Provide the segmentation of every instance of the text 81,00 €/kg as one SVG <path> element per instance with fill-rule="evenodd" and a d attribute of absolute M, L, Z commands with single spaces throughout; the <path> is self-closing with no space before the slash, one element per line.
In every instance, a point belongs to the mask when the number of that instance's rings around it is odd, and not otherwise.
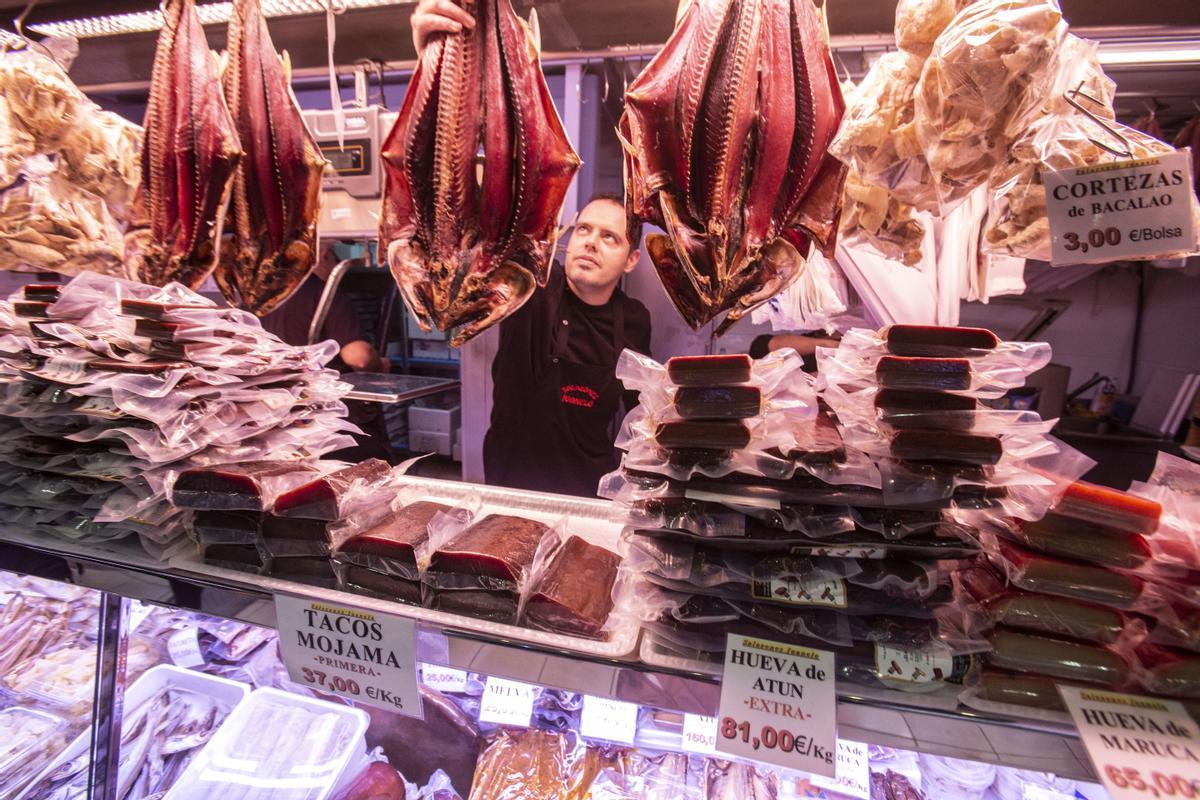
<path fill-rule="evenodd" d="M 744 743 L 748 744 L 756 751 L 762 748 L 806 755 L 812 755 L 815 743 L 806 735 L 798 735 L 786 730 L 779 730 L 769 725 L 762 725 L 757 732 L 752 734 L 752 725 L 747 721 L 739 722 L 731 717 L 726 717 L 721 720 L 719 733 L 722 738 L 729 740 L 739 739 Z"/>

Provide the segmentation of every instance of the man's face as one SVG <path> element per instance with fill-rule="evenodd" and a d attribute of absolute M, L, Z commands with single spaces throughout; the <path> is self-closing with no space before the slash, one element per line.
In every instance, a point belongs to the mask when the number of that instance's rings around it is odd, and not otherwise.
<path fill-rule="evenodd" d="M 621 277 L 636 266 L 639 253 L 632 251 L 626 232 L 626 216 L 623 206 L 608 200 L 597 200 L 587 205 L 581 212 L 568 242 L 565 261 L 565 274 L 572 285 L 598 290 L 610 289 L 616 286 Z"/>

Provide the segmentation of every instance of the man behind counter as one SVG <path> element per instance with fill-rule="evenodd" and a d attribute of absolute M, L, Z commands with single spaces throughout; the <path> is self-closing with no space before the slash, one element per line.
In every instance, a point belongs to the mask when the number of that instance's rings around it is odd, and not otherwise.
<path fill-rule="evenodd" d="M 568 244 L 563 266 L 553 266 L 547 286 L 538 290 L 522 308 L 500 324 L 500 346 L 492 367 L 494 384 L 492 420 L 483 447 L 485 478 L 488 484 L 594 497 L 600 477 L 616 468 L 620 460 L 613 446 L 622 400 L 626 411 L 636 403 L 636 393 L 624 392 L 614 373 L 617 359 L 625 348 L 649 354 L 651 323 L 648 310 L 617 288 L 621 278 L 636 268 L 642 225 L 628 221 L 621 198 L 599 195 L 580 211 Z"/>

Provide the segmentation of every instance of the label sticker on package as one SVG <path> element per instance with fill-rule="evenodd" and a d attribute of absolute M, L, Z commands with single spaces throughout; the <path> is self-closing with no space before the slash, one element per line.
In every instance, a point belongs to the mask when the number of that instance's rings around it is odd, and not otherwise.
<path fill-rule="evenodd" d="M 1190 155 L 1185 150 L 1136 161 L 1119 161 L 1060 171 L 1043 171 L 1042 177 L 1046 192 L 1052 249 L 1051 264 L 1058 265 L 1106 262 L 1125 259 L 1150 258 L 1192 251 L 1196 234 L 1192 208 L 1193 182 Z"/>
<path fill-rule="evenodd" d="M 1200 792 L 1200 729 L 1178 701 L 1058 685 L 1058 690 L 1073 719 L 1095 770 L 1113 800 L 1165 800 L 1172 797 L 1193 797 Z"/>
<path fill-rule="evenodd" d="M 816 774 L 811 779 L 815 786 L 863 800 L 870 800 L 870 779 L 868 746 L 864 743 L 837 739 L 836 776 L 833 780 Z"/>
<path fill-rule="evenodd" d="M 423 717 L 414 652 L 415 624 L 413 620 L 389 614 L 324 603 L 280 594 L 275 596 L 277 627 L 284 660 L 291 680 L 317 690 L 413 717 Z"/>
<path fill-rule="evenodd" d="M 881 679 L 911 683 L 923 684 L 949 680 L 955 673 L 955 658 L 949 651 L 933 648 L 925 649 L 909 648 L 875 644 L 875 661 L 876 669 Z"/>
<path fill-rule="evenodd" d="M 481 722 L 522 727 L 528 727 L 532 716 L 533 704 L 540 688 L 526 683 L 492 677 L 488 677 L 482 698 L 479 718 Z"/>
<path fill-rule="evenodd" d="M 717 718 L 715 717 L 685 713 L 682 738 L 682 747 L 683 751 L 705 755 L 711 755 L 716 752 Z"/>
<path fill-rule="evenodd" d="M 466 672 L 458 669 L 426 664 L 422 664 L 421 670 L 424 683 L 431 688 L 444 692 L 459 693 L 465 692 L 468 677 Z"/>
<path fill-rule="evenodd" d="M 886 548 L 879 547 L 829 546 L 820 546 L 812 548 L 806 552 L 798 553 L 811 555 L 815 557 L 847 558 L 862 559 L 883 559 L 887 556 Z"/>
<path fill-rule="evenodd" d="M 717 751 L 735 757 L 767 762 L 789 769 L 801 770 L 832 778 L 836 777 L 836 734 L 835 659 L 833 653 L 744 636 L 728 634 L 718 718 Z"/>
<path fill-rule="evenodd" d="M 844 580 L 825 576 L 805 574 L 800 575 L 784 572 L 765 575 L 752 575 L 752 596 L 757 599 L 788 603 L 797 605 L 847 608 L 846 588 Z"/>
<path fill-rule="evenodd" d="M 633 745 L 636 734 L 638 710 L 637 704 L 585 695 L 580 724 L 580 730 L 583 737 Z"/>
<path fill-rule="evenodd" d="M 175 665 L 184 668 L 190 668 L 204 665 L 206 663 L 199 644 L 199 629 L 194 626 L 177 631 L 168 638 L 167 643 L 168 654 Z"/>

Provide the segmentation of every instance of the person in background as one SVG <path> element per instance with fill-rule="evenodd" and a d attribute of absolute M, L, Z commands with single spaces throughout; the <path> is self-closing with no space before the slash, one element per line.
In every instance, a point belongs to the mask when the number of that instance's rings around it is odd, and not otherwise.
<path fill-rule="evenodd" d="M 804 372 L 817 373 L 815 351 L 817 347 L 825 347 L 836 348 L 840 337 L 834 338 L 815 332 L 809 333 L 762 334 L 753 340 L 748 352 L 752 358 L 760 359 L 777 350 L 790 347 L 798 352 L 802 358 Z"/>
<path fill-rule="evenodd" d="M 292 346 L 307 346 L 310 327 L 329 277 L 338 260 L 332 245 L 324 244 L 318 262 L 306 280 L 283 305 L 261 318 L 262 327 Z M 389 372 L 389 364 L 366 339 L 354 309 L 344 293 L 335 292 L 326 317 L 314 341 L 334 340 L 341 349 L 330 365 L 342 372 Z M 390 443 L 380 404 L 347 400 L 348 419 L 365 433 L 361 436 L 355 435 L 357 446 L 329 454 L 327 458 L 356 462 L 372 458 L 380 458 L 394 464 L 399 461 Z"/>
<path fill-rule="evenodd" d="M 600 194 L 580 210 L 570 237 L 562 266 L 553 264 L 547 286 L 537 290 L 524 306 L 501 323 L 499 349 L 493 363 L 493 411 L 483 450 L 485 477 L 488 484 L 594 497 L 601 476 L 619 466 L 619 454 L 613 445 L 622 414 L 636 404 L 637 392 L 625 392 L 615 376 L 616 361 L 625 348 L 649 354 L 652 322 L 645 306 L 621 292 L 619 281 L 636 267 L 640 254 L 641 224 L 628 218 L 621 197 Z"/>

